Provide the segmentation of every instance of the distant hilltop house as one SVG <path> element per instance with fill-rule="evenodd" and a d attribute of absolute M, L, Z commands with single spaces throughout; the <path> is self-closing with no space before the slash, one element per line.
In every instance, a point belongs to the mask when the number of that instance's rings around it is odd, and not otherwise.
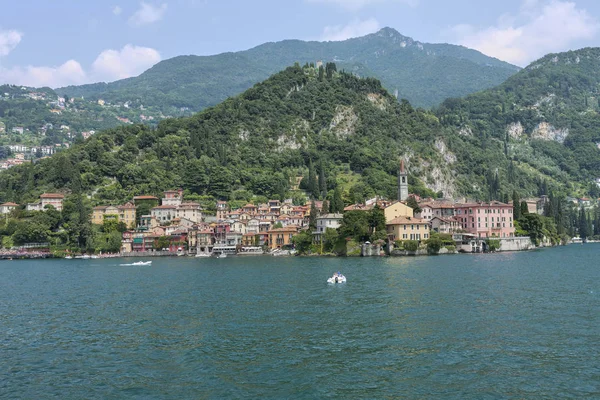
<path fill-rule="evenodd" d="M 105 105 L 105 101 L 102 99 L 98 99 L 97 102 L 98 105 L 103 106 Z"/>
<path fill-rule="evenodd" d="M 37 203 L 31 203 L 27 204 L 26 209 L 29 211 L 44 211 L 47 206 L 53 206 L 57 211 L 62 211 L 63 205 L 63 201 L 65 196 L 63 194 L 55 193 L 45 193 L 40 196 L 40 201 Z"/>
<path fill-rule="evenodd" d="M 118 117 L 115 118 L 121 122 L 129 124 L 133 123 L 127 118 L 121 117 L 116 116 Z"/>
<path fill-rule="evenodd" d="M 18 207 L 18 204 L 17 204 L 10 202 L 6 202 L 8 203 L 0 204 L 0 214 L 8 214 L 10 213 Z"/>
<path fill-rule="evenodd" d="M 14 133 L 23 134 L 24 132 L 24 128 L 22 127 L 13 127 L 12 129 L 12 133 Z"/>

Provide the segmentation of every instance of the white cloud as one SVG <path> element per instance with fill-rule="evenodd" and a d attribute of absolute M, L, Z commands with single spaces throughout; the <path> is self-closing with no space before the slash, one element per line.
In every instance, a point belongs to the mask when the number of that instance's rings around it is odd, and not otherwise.
<path fill-rule="evenodd" d="M 0 57 L 8 55 L 20 42 L 22 38 L 22 33 L 15 30 L 0 30 Z"/>
<path fill-rule="evenodd" d="M 314 3 L 322 3 L 331 4 L 345 8 L 351 10 L 357 10 L 369 5 L 386 2 L 395 3 L 400 3 L 408 5 L 414 7 L 418 5 L 420 0 L 306 0 L 307 2 Z"/>
<path fill-rule="evenodd" d="M 86 83 L 86 74 L 80 64 L 74 60 L 70 60 L 57 67 L 38 67 L 34 66 L 16 67 L 6 69 L 0 68 L 0 82 L 35 87 L 42 87 L 46 86 L 55 87 Z"/>
<path fill-rule="evenodd" d="M 122 13 L 122 9 L 121 7 L 117 5 L 112 8 L 112 12 L 113 14 L 118 16 L 119 15 Z"/>
<path fill-rule="evenodd" d="M 479 50 L 483 53 L 518 65 L 525 66 L 530 62 L 548 53 L 568 50 L 575 41 L 595 38 L 600 29 L 600 25 L 597 19 L 591 16 L 586 10 L 577 8 L 575 2 L 559 0 L 544 1 L 538 0 L 524 0 L 519 11 L 516 15 L 504 15 L 499 18 L 495 26 L 480 28 L 469 25 L 457 25 L 451 29 L 461 45 Z"/>
<path fill-rule="evenodd" d="M 167 4 L 165 3 L 161 4 L 160 6 L 156 5 L 156 6 L 145 2 L 141 2 L 140 7 L 129 19 L 129 23 L 134 26 L 139 26 L 153 23 L 158 21 L 162 19 L 167 9 Z"/>
<path fill-rule="evenodd" d="M 120 50 L 106 50 L 101 53 L 92 64 L 92 74 L 94 79 L 108 81 L 122 79 L 138 75 L 161 60 L 159 52 L 152 48 L 127 45 Z"/>
<path fill-rule="evenodd" d="M 329 26 L 325 27 L 320 39 L 324 41 L 340 41 L 355 37 L 364 36 L 364 35 L 378 31 L 380 28 L 379 22 L 374 18 L 370 18 L 366 20 L 359 20 L 357 19 L 352 21 L 346 25 Z"/>
<path fill-rule="evenodd" d="M 53 88 L 71 85 L 76 85 L 101 81 L 112 81 L 138 75 L 161 60 L 161 56 L 155 49 L 130 45 L 126 45 L 120 50 L 105 50 L 100 53 L 88 72 L 83 68 L 80 63 L 74 60 L 70 60 L 59 66 L 19 66 L 8 68 L 0 67 L 0 84 L 8 83 L 13 84 L 36 87 L 48 86 Z"/>

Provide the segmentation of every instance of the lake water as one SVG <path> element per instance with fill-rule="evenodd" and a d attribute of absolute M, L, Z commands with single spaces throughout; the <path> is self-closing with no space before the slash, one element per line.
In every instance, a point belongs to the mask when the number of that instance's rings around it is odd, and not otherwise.
<path fill-rule="evenodd" d="M 344 398 L 449 398 L 453 399 L 542 398 L 600 398 L 600 244 L 586 244 L 532 252 L 409 258 L 297 258 L 240 256 L 223 259 L 155 258 L 151 267 L 119 266 L 125 259 L 78 260 L 0 261 L 0 399 L 117 399 Z M 325 280 L 339 269 L 349 278 L 345 285 L 328 285 Z"/>

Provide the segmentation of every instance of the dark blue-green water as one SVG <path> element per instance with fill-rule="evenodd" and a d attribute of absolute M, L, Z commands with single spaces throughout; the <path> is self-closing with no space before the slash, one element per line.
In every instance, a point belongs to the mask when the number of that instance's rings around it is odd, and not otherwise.
<path fill-rule="evenodd" d="M 600 398 L 600 245 L 588 244 L 532 252 L 479 255 L 376 259 L 242 257 L 221 259 L 155 258 L 152 267 L 122 267 L 123 259 L 77 260 L 0 261 L 0 399 L 117 399 L 344 398 L 387 398 L 516 399 Z M 328 285 L 325 280 L 339 269 L 349 278 L 344 285 Z"/>

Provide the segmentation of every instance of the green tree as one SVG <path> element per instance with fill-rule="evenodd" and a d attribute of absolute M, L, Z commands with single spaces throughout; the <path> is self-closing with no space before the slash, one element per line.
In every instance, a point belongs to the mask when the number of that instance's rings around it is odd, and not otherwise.
<path fill-rule="evenodd" d="M 328 214 L 330 210 L 329 202 L 326 200 L 323 201 L 322 209 L 321 211 L 322 215 Z"/>
<path fill-rule="evenodd" d="M 528 205 L 526 201 L 524 200 L 522 200 L 520 206 L 520 214 L 521 216 L 525 215 L 529 213 L 528 209 Z"/>
<path fill-rule="evenodd" d="M 341 188 L 337 185 L 334 191 L 333 199 L 331 207 L 331 211 L 334 213 L 343 213 L 344 209 L 344 203 L 342 197 Z"/>
<path fill-rule="evenodd" d="M 304 255 L 309 253 L 311 249 L 312 245 L 312 239 L 313 239 L 311 231 L 302 231 L 293 237 L 292 241 L 296 250 L 300 255 Z"/>
<path fill-rule="evenodd" d="M 339 240 L 339 235 L 336 229 L 330 228 L 326 228 L 326 229 L 322 237 L 323 241 L 323 250 L 328 253 L 333 251 Z"/>
<path fill-rule="evenodd" d="M 420 213 L 422 210 L 414 196 L 409 196 L 406 203 L 408 207 L 412 208 L 413 209 L 413 213 L 416 214 Z"/>
<path fill-rule="evenodd" d="M 579 225 L 578 227 L 579 231 L 579 235 L 582 240 L 586 240 L 588 236 L 590 236 L 588 220 L 586 211 L 585 211 L 584 207 L 581 207 L 579 213 Z"/>
<path fill-rule="evenodd" d="M 370 213 L 363 211 L 349 211 L 344 213 L 342 221 L 338 231 L 341 237 L 345 239 L 353 239 L 359 242 L 364 242 L 370 240 L 369 222 L 368 217 Z"/>
<path fill-rule="evenodd" d="M 317 223 L 316 218 L 317 220 L 317 213 L 318 213 L 314 199 L 313 199 L 311 203 L 311 206 L 309 216 L 309 229 L 311 232 L 315 230 L 316 230 Z"/>
<path fill-rule="evenodd" d="M 521 205 L 520 198 L 517 192 L 513 191 L 512 199 L 513 203 L 513 219 L 515 220 L 519 220 L 521 215 Z"/>
<path fill-rule="evenodd" d="M 372 242 L 380 239 L 383 240 L 387 238 L 386 221 L 384 211 L 376 204 L 370 212 L 368 212 L 368 219 L 371 237 L 370 238 Z"/>
<path fill-rule="evenodd" d="M 321 198 L 325 199 L 327 195 L 327 184 L 324 165 L 322 159 L 321 159 L 319 167 L 319 190 Z"/>
<path fill-rule="evenodd" d="M 438 234 L 434 233 L 432 233 L 430 238 L 426 241 L 427 249 L 428 254 L 438 254 L 443 244 L 441 239 Z"/>
<path fill-rule="evenodd" d="M 311 161 L 309 161 L 309 167 L 308 182 L 307 189 L 311 196 L 312 197 L 318 197 L 319 192 L 317 179 L 313 164 L 311 159 Z"/>
<path fill-rule="evenodd" d="M 165 236 L 160 236 L 160 237 L 156 239 L 153 245 L 153 246 L 155 250 L 161 250 L 165 248 L 169 248 L 170 245 L 170 241 L 169 237 Z"/>

